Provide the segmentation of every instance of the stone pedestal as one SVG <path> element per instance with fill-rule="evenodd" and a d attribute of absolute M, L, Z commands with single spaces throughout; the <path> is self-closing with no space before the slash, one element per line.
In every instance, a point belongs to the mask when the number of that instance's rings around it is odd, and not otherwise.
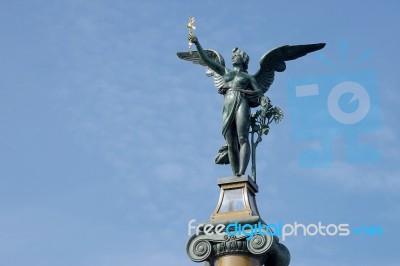
<path fill-rule="evenodd" d="M 220 196 L 215 210 L 211 216 L 210 221 L 204 224 L 200 229 L 200 233 L 191 237 L 188 242 L 186 250 L 189 257 L 196 262 L 205 262 L 205 266 L 285 266 L 289 265 L 290 259 L 290 254 L 287 248 L 283 245 L 279 243 L 279 238 L 273 234 L 273 232 L 267 229 L 261 233 L 254 231 L 255 226 L 259 227 L 267 228 L 267 225 L 260 217 L 256 202 L 257 185 L 250 176 L 244 175 L 245 176 L 223 178 L 218 180 L 218 184 L 220 188 Z M 224 225 L 227 229 L 220 231 L 217 225 Z"/>

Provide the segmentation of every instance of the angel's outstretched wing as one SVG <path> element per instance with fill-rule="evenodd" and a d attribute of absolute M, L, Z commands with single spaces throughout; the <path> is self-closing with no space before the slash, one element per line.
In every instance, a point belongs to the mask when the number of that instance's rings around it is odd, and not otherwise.
<path fill-rule="evenodd" d="M 295 45 L 291 46 L 287 45 L 276 48 L 270 51 L 263 55 L 260 61 L 260 68 L 254 76 L 259 85 L 263 92 L 263 93 L 267 92 L 271 84 L 273 83 L 275 71 L 279 72 L 283 72 L 286 68 L 285 61 L 293 60 L 303 56 L 309 53 L 322 49 L 325 45 L 325 43 L 317 43 L 319 44 Z"/>
<path fill-rule="evenodd" d="M 204 66 L 207 66 L 204 62 L 197 51 L 192 51 L 188 52 L 178 52 L 177 55 L 179 58 L 187 61 L 191 61 L 192 63 L 197 64 Z M 213 76 L 214 78 L 214 83 L 219 92 L 221 92 L 225 84 L 224 79 L 218 74 L 214 71 L 208 67 L 207 67 L 206 74 L 209 77 Z M 225 67 L 225 63 L 224 59 L 221 54 L 213 50 L 204 50 L 207 54 L 208 57 L 217 62 Z"/>

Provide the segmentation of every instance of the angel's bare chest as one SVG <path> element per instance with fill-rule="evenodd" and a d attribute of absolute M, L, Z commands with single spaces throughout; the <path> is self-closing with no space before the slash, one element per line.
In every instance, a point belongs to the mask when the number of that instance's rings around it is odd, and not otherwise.
<path fill-rule="evenodd" d="M 250 80 L 248 76 L 244 73 L 239 73 L 241 72 L 235 73 L 236 72 L 232 72 L 224 75 L 224 80 L 227 85 L 231 88 L 242 88 L 242 89 L 248 86 Z"/>

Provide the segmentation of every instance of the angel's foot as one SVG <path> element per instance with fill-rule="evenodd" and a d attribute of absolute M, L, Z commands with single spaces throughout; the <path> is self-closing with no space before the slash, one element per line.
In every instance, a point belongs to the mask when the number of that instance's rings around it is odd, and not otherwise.
<path fill-rule="evenodd" d="M 239 177 L 243 174 L 238 173 L 234 174 L 238 177 Z"/>

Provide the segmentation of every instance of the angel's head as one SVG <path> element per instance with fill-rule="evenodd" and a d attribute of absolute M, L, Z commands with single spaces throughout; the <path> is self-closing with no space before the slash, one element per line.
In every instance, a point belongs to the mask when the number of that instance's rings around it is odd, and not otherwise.
<path fill-rule="evenodd" d="M 233 65 L 242 64 L 243 70 L 246 71 L 247 71 L 249 60 L 249 56 L 242 50 L 241 50 L 237 47 L 232 50 L 232 61 Z"/>

